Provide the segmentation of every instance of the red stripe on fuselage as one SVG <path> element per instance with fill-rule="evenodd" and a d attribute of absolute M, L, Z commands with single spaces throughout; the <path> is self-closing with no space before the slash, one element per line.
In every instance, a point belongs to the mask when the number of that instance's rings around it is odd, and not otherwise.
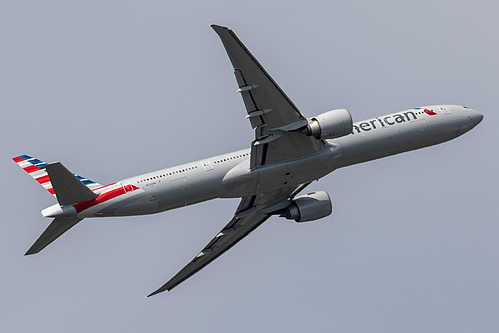
<path fill-rule="evenodd" d="M 107 201 L 122 195 L 126 193 L 131 191 L 126 192 L 124 188 L 123 187 L 119 187 L 119 188 L 103 193 L 102 193 L 96 198 L 92 200 L 87 201 L 76 204 L 72 206 L 76 209 L 77 214 L 78 213 L 96 205 Z M 132 187 L 132 191 L 139 189 L 138 187 L 131 185 Z"/>
<path fill-rule="evenodd" d="M 110 184 L 96 188 L 91 191 L 95 191 L 93 192 L 100 190 L 104 188 L 109 187 L 116 184 L 117 183 L 112 183 Z"/>
<path fill-rule="evenodd" d="M 50 188 L 46 190 L 50 192 L 48 193 L 50 193 L 54 195 L 55 193 L 55 192 L 53 188 Z"/>

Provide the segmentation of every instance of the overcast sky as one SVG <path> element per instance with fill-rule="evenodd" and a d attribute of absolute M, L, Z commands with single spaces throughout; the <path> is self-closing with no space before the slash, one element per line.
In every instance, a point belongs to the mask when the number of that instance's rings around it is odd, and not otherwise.
<path fill-rule="evenodd" d="M 4 181 L 1 204 L 4 213 L 0 229 L 0 332 L 262 332 L 493 332 L 499 330 L 498 162 L 499 30 L 497 1 L 229 1 L 3 1 L 0 5 L 0 103 L 2 119 L 0 166 Z M 51 221 L 38 212 L 56 201 L 11 160 L 14 155 L 30 154 L 48 162 L 61 161 L 70 170 L 103 184 L 162 168 L 248 147 L 253 137 L 225 50 L 209 23 L 230 26 L 303 113 L 309 117 L 336 108 L 348 108 L 356 121 L 423 105 L 436 104 L 464 104 L 484 113 L 484 121 L 472 131 L 445 144 L 339 170 L 310 186 L 311 190 L 328 190 L 334 203 L 334 215 L 305 225 L 273 217 L 250 236 L 174 291 L 145 299 L 189 262 L 230 219 L 239 200 L 217 200 L 152 216 L 85 220 L 36 256 L 22 256 Z"/>

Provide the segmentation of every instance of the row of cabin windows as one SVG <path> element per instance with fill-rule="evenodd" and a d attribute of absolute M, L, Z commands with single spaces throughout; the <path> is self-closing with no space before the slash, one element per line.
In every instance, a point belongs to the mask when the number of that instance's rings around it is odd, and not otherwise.
<path fill-rule="evenodd" d="M 184 169 L 176 170 L 175 171 L 148 178 L 136 181 L 138 182 L 136 183 L 147 182 L 145 181 L 150 181 L 161 178 L 189 171 L 193 170 L 198 168 L 198 166 L 193 166 Z"/>
<path fill-rule="evenodd" d="M 244 153 L 246 154 L 242 154 L 227 158 L 222 159 L 220 160 L 214 161 L 215 164 L 219 164 L 223 162 L 236 159 L 248 156 L 251 154 L 247 153 Z"/>
<path fill-rule="evenodd" d="M 165 177 L 184 172 L 196 169 L 198 168 L 198 166 L 194 166 L 188 168 L 174 171 L 169 173 L 156 176 L 140 180 L 137 181 L 137 183 L 145 182 L 146 181 L 150 181 L 161 178 Z M 246 154 L 242 154 L 227 158 L 222 159 L 217 161 L 214 161 L 215 164 L 219 164 L 223 162 L 240 158 L 245 157 L 251 155 L 248 153 L 244 153 Z"/>

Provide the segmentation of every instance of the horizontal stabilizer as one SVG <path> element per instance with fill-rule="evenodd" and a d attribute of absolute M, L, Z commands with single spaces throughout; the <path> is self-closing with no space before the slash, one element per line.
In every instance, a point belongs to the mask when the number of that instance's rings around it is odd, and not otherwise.
<path fill-rule="evenodd" d="M 55 218 L 52 222 L 26 253 L 25 255 L 35 254 L 39 252 L 75 225 L 83 219 L 81 218 Z"/>
<path fill-rule="evenodd" d="M 79 180 L 76 176 L 63 166 L 60 162 L 46 164 L 46 169 L 53 187 L 55 194 L 60 205 L 69 205 L 94 199 L 97 195 Z"/>

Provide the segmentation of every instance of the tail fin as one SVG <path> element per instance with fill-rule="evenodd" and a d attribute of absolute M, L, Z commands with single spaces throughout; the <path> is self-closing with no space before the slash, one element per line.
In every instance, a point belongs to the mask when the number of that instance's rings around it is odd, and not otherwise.
<path fill-rule="evenodd" d="M 39 252 L 75 225 L 83 219 L 76 217 L 76 211 L 73 207 L 74 215 L 71 213 L 67 216 L 67 211 L 64 211 L 64 205 L 72 205 L 76 203 L 88 201 L 98 197 L 95 193 L 81 182 L 77 177 L 68 170 L 60 163 L 57 162 L 44 165 L 44 171 L 50 179 L 51 185 L 58 201 L 60 206 L 59 208 L 62 216 L 58 217 L 59 212 L 56 212 L 55 218 L 52 222 L 26 253 L 26 255 L 34 254 Z"/>
<path fill-rule="evenodd" d="M 28 155 L 21 155 L 13 158 L 13 160 L 50 193 L 55 196 L 55 193 L 50 178 L 46 170 L 47 163 L 38 159 L 32 157 Z M 91 180 L 85 178 L 81 176 L 75 174 L 76 178 L 77 178 L 85 185 L 92 190 L 102 187 L 102 185 Z"/>
<path fill-rule="evenodd" d="M 38 253 L 60 236 L 82 220 L 81 218 L 55 218 L 53 221 L 42 234 L 35 242 L 26 253 L 25 255 L 29 255 Z"/>
<path fill-rule="evenodd" d="M 60 206 L 69 205 L 94 199 L 97 195 L 92 190 L 102 186 L 97 183 L 74 174 L 69 171 L 59 162 L 48 164 L 42 161 L 27 155 L 21 155 L 12 159 L 27 172 L 40 184 L 52 194 L 56 196 Z M 26 253 L 26 255 L 35 254 L 39 252 L 83 219 L 77 218 L 75 210 L 74 216 L 67 216 L 56 217 L 52 222 Z M 66 214 L 62 208 L 59 212 Z"/>

